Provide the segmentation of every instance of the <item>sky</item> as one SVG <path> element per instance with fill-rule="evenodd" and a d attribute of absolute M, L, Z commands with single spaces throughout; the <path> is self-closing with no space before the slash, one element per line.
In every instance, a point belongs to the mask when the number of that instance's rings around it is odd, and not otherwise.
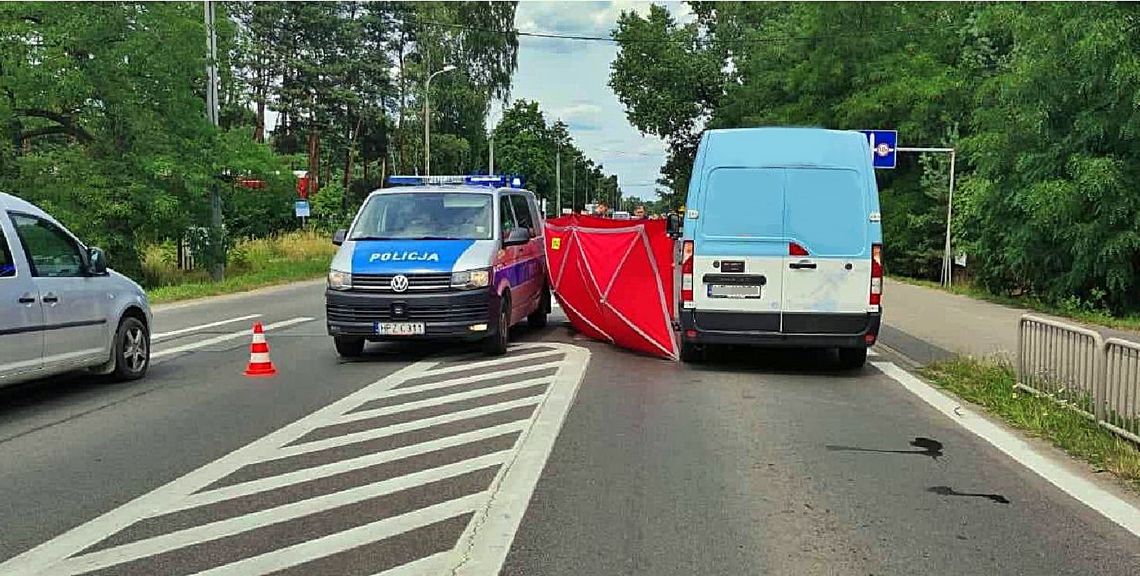
<path fill-rule="evenodd" d="M 657 137 L 641 135 L 626 119 L 624 107 L 608 85 L 610 65 L 618 53 L 615 43 L 527 37 L 519 38 L 518 66 L 513 79 L 511 99 L 525 99 L 538 101 L 549 122 L 560 119 L 569 125 L 570 134 L 588 157 L 602 164 L 607 173 L 617 174 L 624 196 L 637 196 L 647 200 L 655 199 L 655 183 L 665 159 L 665 145 Z M 522 0 L 517 9 L 515 22 L 519 32 L 537 32 L 551 34 L 609 37 L 623 10 L 647 14 L 651 1 L 613 1 L 603 2 Z M 660 2 L 678 19 L 685 22 L 692 17 L 688 7 L 679 2 Z M 495 106 L 489 122 L 496 123 L 502 112 Z"/>

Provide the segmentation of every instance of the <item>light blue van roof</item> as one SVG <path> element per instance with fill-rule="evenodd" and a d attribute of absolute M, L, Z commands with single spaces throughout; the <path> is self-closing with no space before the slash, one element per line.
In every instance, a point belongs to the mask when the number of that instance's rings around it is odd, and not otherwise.
<path fill-rule="evenodd" d="M 763 128 L 719 129 L 706 131 L 703 144 L 703 168 L 736 166 L 741 167 L 788 167 L 792 166 L 850 168 L 862 171 L 870 169 L 870 152 L 865 136 L 858 132 L 810 128 L 764 127 Z"/>

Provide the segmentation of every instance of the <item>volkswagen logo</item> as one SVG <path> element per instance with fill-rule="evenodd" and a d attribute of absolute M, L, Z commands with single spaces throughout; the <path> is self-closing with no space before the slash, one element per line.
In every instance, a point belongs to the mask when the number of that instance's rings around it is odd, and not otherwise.
<path fill-rule="evenodd" d="M 403 292 L 407 290 L 409 286 L 409 279 L 400 273 L 399 275 L 394 276 L 390 282 L 391 289 L 395 292 Z"/>

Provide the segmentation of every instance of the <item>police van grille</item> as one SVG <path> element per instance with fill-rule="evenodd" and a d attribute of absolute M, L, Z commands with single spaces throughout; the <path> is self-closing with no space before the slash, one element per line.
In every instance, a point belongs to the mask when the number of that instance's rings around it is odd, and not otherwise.
<path fill-rule="evenodd" d="M 326 308 L 328 321 L 351 322 L 399 321 L 472 323 L 487 321 L 488 309 L 486 304 L 440 305 L 424 305 L 408 304 L 404 315 L 399 318 L 392 317 L 391 306 L 364 306 L 329 304 Z"/>
<path fill-rule="evenodd" d="M 404 274 L 408 279 L 408 290 L 423 291 L 441 291 L 451 289 L 451 273 L 442 274 Z M 395 274 L 353 274 L 351 279 L 353 288 L 363 290 L 392 292 L 391 282 Z"/>

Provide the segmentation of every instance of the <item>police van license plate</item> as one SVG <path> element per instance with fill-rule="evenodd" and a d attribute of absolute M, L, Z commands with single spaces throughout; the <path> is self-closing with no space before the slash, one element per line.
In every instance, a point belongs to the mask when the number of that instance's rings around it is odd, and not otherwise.
<path fill-rule="evenodd" d="M 386 336 L 407 336 L 422 335 L 426 332 L 424 323 L 394 322 L 376 322 L 374 325 L 374 330 L 377 335 Z"/>
<path fill-rule="evenodd" d="M 708 296 L 712 298 L 742 298 L 746 299 L 755 298 L 760 298 L 762 287 L 759 285 L 726 285 L 710 284 L 708 287 Z"/>

